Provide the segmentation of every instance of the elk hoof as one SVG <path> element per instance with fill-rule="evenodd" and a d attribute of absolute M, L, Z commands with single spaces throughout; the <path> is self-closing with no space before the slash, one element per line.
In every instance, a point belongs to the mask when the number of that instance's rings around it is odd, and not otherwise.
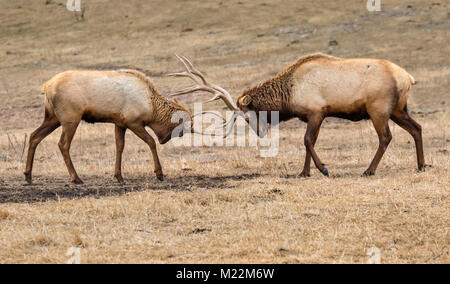
<path fill-rule="evenodd" d="M 115 176 L 116 180 L 117 178 L 118 183 L 123 184 L 125 183 L 123 177 L 119 176 Z"/>
<path fill-rule="evenodd" d="M 434 167 L 431 165 L 425 164 L 421 166 L 418 168 L 419 173 L 420 172 L 425 172 L 426 168 L 430 168 Z"/>
<path fill-rule="evenodd" d="M 164 176 L 162 175 L 158 175 L 157 178 L 159 181 L 164 181 Z"/>
<path fill-rule="evenodd" d="M 372 172 L 366 171 L 362 174 L 362 177 L 365 177 L 372 176 L 376 173 Z"/>
<path fill-rule="evenodd" d="M 298 175 L 298 177 L 305 178 L 312 176 L 308 173 L 302 172 Z"/>
<path fill-rule="evenodd" d="M 84 184 L 82 180 L 78 178 L 72 181 L 75 185 L 76 184 L 79 185 Z"/>
<path fill-rule="evenodd" d="M 322 172 L 323 175 L 328 177 L 329 176 L 329 172 L 328 172 L 327 168 L 324 168 Z"/>
<path fill-rule="evenodd" d="M 32 179 L 31 174 L 27 173 L 24 173 L 26 182 L 29 184 L 32 184 Z"/>

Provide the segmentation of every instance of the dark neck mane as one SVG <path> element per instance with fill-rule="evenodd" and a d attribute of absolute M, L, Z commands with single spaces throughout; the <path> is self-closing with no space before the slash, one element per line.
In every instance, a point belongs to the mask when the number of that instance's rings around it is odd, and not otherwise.
<path fill-rule="evenodd" d="M 253 109 L 259 111 L 275 111 L 286 112 L 290 101 L 292 85 L 291 87 L 291 80 L 292 76 L 285 75 L 287 76 L 276 77 L 246 91 L 244 94 L 251 96 Z"/>

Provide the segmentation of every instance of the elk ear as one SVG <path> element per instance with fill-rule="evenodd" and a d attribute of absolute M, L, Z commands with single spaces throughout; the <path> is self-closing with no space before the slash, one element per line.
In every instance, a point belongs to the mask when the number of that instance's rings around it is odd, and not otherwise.
<path fill-rule="evenodd" d="M 249 95 L 246 95 L 242 97 L 239 100 L 239 104 L 243 106 L 247 106 L 251 103 L 252 99 Z"/>

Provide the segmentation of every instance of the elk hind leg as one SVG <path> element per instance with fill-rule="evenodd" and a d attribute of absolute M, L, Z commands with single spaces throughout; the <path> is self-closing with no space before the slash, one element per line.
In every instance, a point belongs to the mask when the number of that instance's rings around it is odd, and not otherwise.
<path fill-rule="evenodd" d="M 396 111 L 392 114 L 391 119 L 398 125 L 407 131 L 413 138 L 415 142 L 417 159 L 418 169 L 419 171 L 423 171 L 425 167 L 424 155 L 423 151 L 422 130 L 421 126 L 409 116 L 407 112 L 405 106 L 405 109 L 401 111 Z"/>
<path fill-rule="evenodd" d="M 46 108 L 45 111 L 45 117 L 44 121 L 40 127 L 38 128 L 30 135 L 28 152 L 27 156 L 26 167 L 24 173 L 27 183 L 32 184 L 32 172 L 34 160 L 35 152 L 37 147 L 43 139 L 44 139 L 60 126 L 60 123 L 56 117 L 51 111 Z"/>
<path fill-rule="evenodd" d="M 375 155 L 369 167 L 363 174 L 363 176 L 369 176 L 374 175 L 379 163 L 387 148 L 389 144 L 392 139 L 392 136 L 388 124 L 389 116 L 383 115 L 374 115 L 370 117 L 372 121 L 379 138 L 379 146 Z"/>

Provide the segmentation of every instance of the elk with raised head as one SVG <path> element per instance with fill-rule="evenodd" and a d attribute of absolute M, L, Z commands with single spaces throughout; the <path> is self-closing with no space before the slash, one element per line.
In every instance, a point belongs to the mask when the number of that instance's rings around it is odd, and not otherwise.
<path fill-rule="evenodd" d="M 24 174 L 27 182 L 31 184 L 33 163 L 36 148 L 43 139 L 62 125 L 62 134 L 58 144 L 69 172 L 72 181 L 77 184 L 83 183 L 74 168 L 69 152 L 72 140 L 81 120 L 91 123 L 102 122 L 115 124 L 116 154 L 115 177 L 119 182 L 123 182 L 121 169 L 122 157 L 125 141 L 125 133 L 128 128 L 149 146 L 154 160 L 154 168 L 157 178 L 163 182 L 164 176 L 158 155 L 155 141 L 145 128 L 147 126 L 153 130 L 161 144 L 167 143 L 172 137 L 172 131 L 184 122 L 172 122 L 172 117 L 177 112 L 181 112 L 180 117 L 184 115 L 192 120 L 191 112 L 176 101 L 170 101 L 159 94 L 145 74 L 135 70 L 120 70 L 116 71 L 69 71 L 60 73 L 43 85 L 43 92 L 45 99 L 45 116 L 44 121 L 40 127 L 30 135 L 28 155 Z"/>
<path fill-rule="evenodd" d="M 248 121 L 247 112 L 254 111 L 257 115 L 261 111 L 279 111 L 280 121 L 297 118 L 307 123 L 306 133 L 304 137 L 304 143 L 306 147 L 306 156 L 303 170 L 300 175 L 304 177 L 310 176 L 310 163 L 312 158 L 316 166 L 322 174 L 328 176 L 328 171 L 317 154 L 314 148 L 322 121 L 327 117 L 335 117 L 358 121 L 365 119 L 371 119 L 379 138 L 379 147 L 370 165 L 363 175 L 367 176 L 374 175 L 377 167 L 386 149 L 392 138 L 388 123 L 390 119 L 410 133 L 415 140 L 418 167 L 419 171 L 423 170 L 425 165 L 424 161 L 421 126 L 410 117 L 407 111 L 407 102 L 411 85 L 415 84 L 414 78 L 402 68 L 386 60 L 372 59 L 345 59 L 318 53 L 301 57 L 295 62 L 274 77 L 254 87 L 247 89 L 238 99 L 236 105 L 231 99 L 230 94 L 220 87 L 207 83 L 204 77 L 192 64 L 186 57 L 178 56 L 186 68 L 186 72 L 171 74 L 175 76 L 188 76 L 195 79 L 197 85 L 192 87 L 173 92 L 171 96 L 177 96 L 198 91 L 206 91 L 215 95 L 211 101 L 221 98 L 235 114 L 226 124 L 233 124 L 237 116 L 241 115 Z M 266 134 L 260 125 L 250 124 L 259 136 Z"/>

